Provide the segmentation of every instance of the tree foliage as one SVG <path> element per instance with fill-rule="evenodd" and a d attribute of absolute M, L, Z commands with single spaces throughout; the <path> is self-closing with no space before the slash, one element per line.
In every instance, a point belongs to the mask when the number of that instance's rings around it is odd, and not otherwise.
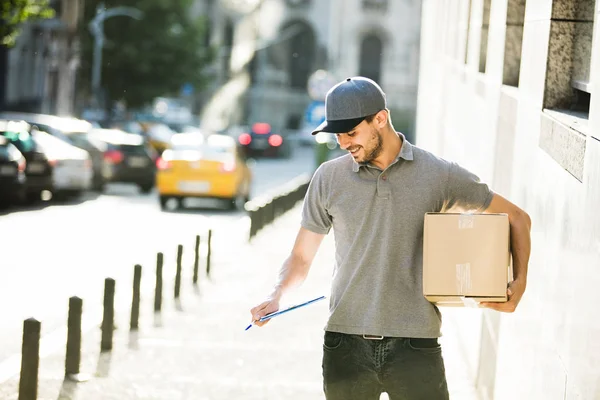
<path fill-rule="evenodd" d="M 103 2 L 107 9 L 118 6 L 134 7 L 143 12 L 143 19 L 137 20 L 122 16 L 117 16 L 106 19 L 104 23 L 105 45 L 103 51 L 101 85 L 109 99 L 113 101 L 124 100 L 129 108 L 136 108 L 148 104 L 154 97 L 178 94 L 183 84 L 190 83 L 198 91 L 205 83 L 205 75 L 203 71 L 213 58 L 213 51 L 205 45 L 207 21 L 202 17 L 194 18 L 190 16 L 192 0 L 108 0 Z M 82 83 L 90 90 L 94 40 L 86 25 L 94 18 L 99 1 L 92 0 L 86 2 L 85 32 L 82 36 Z"/>
<path fill-rule="evenodd" d="M 49 6 L 49 0 L 0 0 L 0 45 L 13 46 L 19 33 L 19 27 L 24 21 L 31 20 L 49 18 L 54 17 L 55 13 L 53 9 Z"/>

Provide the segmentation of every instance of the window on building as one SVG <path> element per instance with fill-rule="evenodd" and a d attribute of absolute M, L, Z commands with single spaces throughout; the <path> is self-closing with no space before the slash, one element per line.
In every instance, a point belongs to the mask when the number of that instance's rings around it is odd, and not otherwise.
<path fill-rule="evenodd" d="M 375 34 L 369 34 L 362 39 L 360 55 L 360 65 L 359 74 L 369 78 L 379 83 L 381 76 L 381 69 L 382 59 L 383 43 L 379 36 Z"/>
<path fill-rule="evenodd" d="M 589 126 L 589 114 L 592 89 L 589 83 L 590 73 L 593 30 L 596 0 L 553 0 L 552 5 L 552 16 L 550 22 L 550 34 L 547 55 L 543 108 L 539 141 L 539 147 L 549 155 L 561 166 L 580 182 L 584 182 L 584 161 L 586 157 L 586 136 L 590 135 Z"/>
<path fill-rule="evenodd" d="M 484 0 L 483 5 L 483 13 L 481 31 L 480 51 L 479 66 L 479 72 L 484 73 L 486 72 L 487 54 L 490 16 L 491 0 Z"/>
<path fill-rule="evenodd" d="M 363 9 L 368 10 L 373 10 L 386 11 L 388 7 L 388 0 L 362 0 L 362 5 Z"/>
<path fill-rule="evenodd" d="M 62 0 L 52 0 L 49 2 L 49 6 L 55 10 L 55 15 L 58 19 L 59 18 L 62 16 L 62 11 L 63 7 Z"/>
<path fill-rule="evenodd" d="M 315 36 L 311 27 L 303 22 L 297 22 L 287 27 L 293 34 L 289 40 L 288 49 L 288 57 L 287 64 L 289 76 L 290 86 L 294 88 L 306 90 L 309 76 L 314 70 L 314 66 L 316 49 Z"/>
<path fill-rule="evenodd" d="M 553 5 L 550 33 L 544 100 L 544 108 L 568 110 L 585 115 L 589 114 L 589 107 L 591 95 L 590 75 L 591 57 L 595 4 L 595 0 L 554 0 Z"/>
<path fill-rule="evenodd" d="M 212 36 L 213 23 L 209 17 L 205 17 L 204 19 L 203 17 L 204 29 L 204 36 L 203 41 L 205 48 L 209 48 L 211 44 Z"/>
<path fill-rule="evenodd" d="M 224 78 L 227 79 L 230 77 L 230 66 L 231 58 L 234 36 L 234 28 L 232 20 L 227 20 L 224 30 L 223 47 L 222 51 L 223 51 L 222 69 Z"/>
<path fill-rule="evenodd" d="M 503 77 L 503 84 L 517 87 L 519 82 L 521 58 L 526 0 L 508 0 L 506 27 L 504 56 Z"/>
<path fill-rule="evenodd" d="M 288 5 L 293 7 L 300 6 L 306 6 L 310 4 L 310 0 L 286 0 Z"/>

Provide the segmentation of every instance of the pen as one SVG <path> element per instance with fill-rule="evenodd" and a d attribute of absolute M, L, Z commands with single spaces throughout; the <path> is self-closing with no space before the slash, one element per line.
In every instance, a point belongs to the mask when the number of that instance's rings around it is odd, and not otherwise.
<path fill-rule="evenodd" d="M 321 296 L 316 298 L 300 304 L 291 306 L 283 310 L 273 312 L 266 315 L 262 317 L 257 321 L 262 322 L 263 322 L 277 316 L 293 310 L 310 304 L 320 300 L 325 299 L 325 296 Z M 251 328 L 254 323 L 254 321 L 248 325 L 245 330 L 246 331 Z"/>

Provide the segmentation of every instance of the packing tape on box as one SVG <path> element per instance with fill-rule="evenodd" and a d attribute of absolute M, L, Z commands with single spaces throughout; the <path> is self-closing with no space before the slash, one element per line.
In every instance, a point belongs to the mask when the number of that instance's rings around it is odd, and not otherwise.
<path fill-rule="evenodd" d="M 462 264 L 456 264 L 456 284 L 457 294 L 463 296 L 470 293 L 471 287 L 471 267 L 470 263 L 464 263 Z"/>
<path fill-rule="evenodd" d="M 461 214 L 458 219 L 458 228 L 461 229 L 470 229 L 474 228 L 474 215 L 470 214 Z"/>

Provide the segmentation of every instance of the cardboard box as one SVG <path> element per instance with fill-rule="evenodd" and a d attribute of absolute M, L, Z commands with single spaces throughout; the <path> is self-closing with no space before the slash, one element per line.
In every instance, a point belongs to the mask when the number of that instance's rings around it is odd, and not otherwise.
<path fill-rule="evenodd" d="M 424 296 L 430 301 L 440 305 L 449 305 L 462 306 L 484 301 L 489 302 L 507 302 L 507 285 L 511 276 L 510 235 L 508 214 L 471 214 L 449 213 L 426 213 L 424 221 L 423 266 L 423 286 Z"/>

